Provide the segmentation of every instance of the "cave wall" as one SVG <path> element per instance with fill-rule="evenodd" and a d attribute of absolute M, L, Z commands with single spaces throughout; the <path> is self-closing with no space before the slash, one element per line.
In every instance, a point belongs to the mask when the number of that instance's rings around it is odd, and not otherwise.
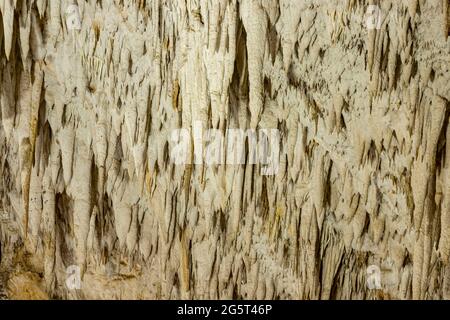
<path fill-rule="evenodd" d="M 0 0 L 0 97 L 1 117 L 0 140 L 0 298 L 57 298 L 80 299 L 99 298 L 162 299 L 179 298 L 222 299 L 450 299 L 450 122 L 450 8 L 448 0 L 359 1 L 353 0 Z M 278 130 L 277 172 L 264 174 L 262 165 L 248 160 L 239 165 L 187 163 L 179 164 L 172 162 L 173 130 L 197 126 L 226 133 L 228 129 Z M 68 267 L 80 270 L 81 286 L 73 290 L 67 285 Z M 367 283 L 374 269 L 381 277 L 374 287 Z M 375 18 L 369 8 L 380 8 L 381 19 Z M 190 161 L 197 156 L 193 147 L 187 151 Z"/>

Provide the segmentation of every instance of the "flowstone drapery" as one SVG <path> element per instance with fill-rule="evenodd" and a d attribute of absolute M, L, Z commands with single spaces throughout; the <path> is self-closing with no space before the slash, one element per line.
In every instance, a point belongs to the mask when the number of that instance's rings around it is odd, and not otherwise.
<path fill-rule="evenodd" d="M 330 299 L 450 299 L 450 91 L 450 6 L 448 0 L 96 0 L 0 0 L 0 249 L 0 298 L 58 298 L 81 299 L 91 298 Z M 230 129 L 279 131 L 278 170 L 273 174 L 261 174 L 262 165 L 245 160 L 245 164 L 175 164 L 171 159 L 173 130 L 193 127 L 195 123 L 225 133 Z M 80 282 L 72 281 L 79 271 Z"/>

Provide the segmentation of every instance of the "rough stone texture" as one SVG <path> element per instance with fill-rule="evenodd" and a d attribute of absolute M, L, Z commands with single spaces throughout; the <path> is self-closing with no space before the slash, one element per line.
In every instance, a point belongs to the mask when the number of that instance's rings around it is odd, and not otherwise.
<path fill-rule="evenodd" d="M 73 0 L 0 0 L 0 95 L 1 117 L 0 140 L 0 298 L 127 298 L 390 299 L 450 299 L 450 113 L 450 9 L 449 0 L 276 0 L 77 0 L 82 22 L 81 30 L 67 30 L 66 10 Z M 277 128 L 280 132 L 279 172 L 274 176 L 261 175 L 260 165 L 176 165 L 170 161 L 171 130 L 191 127 L 198 120 L 204 128 Z M 384 15 L 380 30 L 367 28 L 365 14 L 369 4 L 379 4 Z M 77 264 L 82 270 L 82 289 L 68 290 L 66 267 Z M 381 270 L 381 288 L 372 289 L 367 285 L 369 265 Z"/>

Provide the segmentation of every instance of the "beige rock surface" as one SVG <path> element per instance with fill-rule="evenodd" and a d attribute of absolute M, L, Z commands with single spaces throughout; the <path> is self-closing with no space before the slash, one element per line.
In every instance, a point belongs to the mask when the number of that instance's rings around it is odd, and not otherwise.
<path fill-rule="evenodd" d="M 219 299 L 450 299 L 450 163 L 450 1 L 446 0 L 81 0 L 0 0 L 0 299 L 180 298 Z M 279 130 L 279 171 L 273 175 L 261 174 L 262 165 L 246 162 L 241 165 L 173 164 L 171 132 L 178 128 L 193 128 L 195 124 L 224 131 L 234 128 Z M 71 289 L 67 269 L 73 267 L 80 271 L 81 284 Z M 380 8 L 382 19 L 376 20 L 369 8 Z M 375 269 L 379 276 L 374 288 L 369 282 Z M 189 158 L 195 159 L 194 150 L 189 150 Z"/>

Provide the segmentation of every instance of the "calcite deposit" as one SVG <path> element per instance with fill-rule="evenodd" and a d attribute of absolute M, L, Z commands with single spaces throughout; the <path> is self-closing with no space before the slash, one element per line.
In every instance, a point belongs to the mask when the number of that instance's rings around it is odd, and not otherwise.
<path fill-rule="evenodd" d="M 450 299 L 450 0 L 9 0 L 0 0 L 0 299 Z M 245 154 L 242 164 L 196 162 L 213 139 L 192 137 L 194 125 L 227 135 L 231 128 L 248 131 L 276 130 L 278 137 L 267 147 L 278 168 L 273 172 L 264 172 L 264 164 Z M 175 131 L 188 128 L 190 142 L 185 163 L 173 162 L 173 151 L 177 143 Z M 250 138 L 240 144 L 246 152 L 253 148 Z"/>

